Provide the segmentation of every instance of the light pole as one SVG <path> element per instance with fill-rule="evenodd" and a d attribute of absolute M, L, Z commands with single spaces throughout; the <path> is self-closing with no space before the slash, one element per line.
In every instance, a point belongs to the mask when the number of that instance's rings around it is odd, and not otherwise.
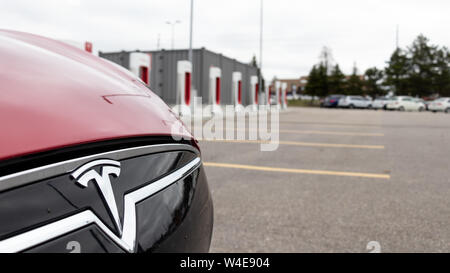
<path fill-rule="evenodd" d="M 259 68 L 260 72 L 259 79 L 259 91 L 257 91 L 261 94 L 263 92 L 262 79 L 262 70 L 263 60 L 262 62 L 263 55 L 262 50 L 263 52 L 263 0 L 261 0 L 260 3 L 260 63 Z"/>
<path fill-rule="evenodd" d="M 396 30 L 396 50 L 400 49 L 399 48 L 399 26 L 397 23 Z"/>
<path fill-rule="evenodd" d="M 182 22 L 178 20 L 177 20 L 173 22 L 167 21 L 166 24 L 170 25 L 172 28 L 172 39 L 171 44 L 172 50 L 174 49 L 175 27 L 176 24 L 180 24 Z"/>
<path fill-rule="evenodd" d="M 194 0 L 191 0 L 191 5 L 190 22 L 190 37 L 189 52 L 188 59 L 192 64 L 193 60 L 193 14 L 194 4 Z"/>
<path fill-rule="evenodd" d="M 160 42 L 161 36 L 158 32 L 157 46 L 157 50 L 160 50 Z"/>

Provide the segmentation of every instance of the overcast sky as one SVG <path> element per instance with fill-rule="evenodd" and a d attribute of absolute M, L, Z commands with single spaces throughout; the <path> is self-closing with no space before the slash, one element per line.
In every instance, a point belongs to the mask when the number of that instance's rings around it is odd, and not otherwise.
<path fill-rule="evenodd" d="M 346 73 L 350 73 L 355 62 L 361 72 L 374 65 L 382 69 L 395 47 L 396 24 L 400 25 L 400 46 L 408 46 L 418 34 L 423 33 L 435 44 L 450 46 L 450 0 L 317 0 L 311 1 L 289 0 L 264 0 L 264 34 L 263 69 L 266 77 L 295 78 L 308 74 L 312 65 L 318 62 L 318 57 L 323 46 L 331 48 L 335 60 Z M 92 41 L 96 50 L 107 51 L 156 49 L 159 34 L 161 38 L 161 48 L 171 49 L 171 28 L 165 21 L 182 21 L 175 29 L 175 48 L 187 48 L 189 41 L 189 24 L 190 0 L 5 0 L 0 0 L 0 28 L 17 30 L 35 33 L 54 38 L 81 41 Z M 211 50 L 248 63 L 253 55 L 259 56 L 259 14 L 260 0 L 195 0 L 194 19 L 194 48 L 205 47 Z"/>

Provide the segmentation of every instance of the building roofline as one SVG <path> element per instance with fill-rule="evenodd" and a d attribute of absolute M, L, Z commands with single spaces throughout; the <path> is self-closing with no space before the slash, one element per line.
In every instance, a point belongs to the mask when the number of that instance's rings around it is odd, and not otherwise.
<path fill-rule="evenodd" d="M 155 50 L 143 50 L 138 49 L 134 50 L 127 50 L 117 51 L 105 52 L 99 51 L 100 54 L 106 55 L 110 54 L 129 53 L 139 52 L 144 53 L 150 53 L 150 54 L 154 53 L 167 52 L 186 52 L 190 49 L 173 49 L 165 50 L 167 49 Z M 204 47 L 200 48 L 197 48 L 193 49 L 193 52 L 203 51 L 206 52 L 220 56 L 244 65 L 248 65 L 251 66 L 250 62 L 244 62 L 237 60 L 237 59 L 226 56 L 221 53 L 219 53 L 209 50 Z"/>

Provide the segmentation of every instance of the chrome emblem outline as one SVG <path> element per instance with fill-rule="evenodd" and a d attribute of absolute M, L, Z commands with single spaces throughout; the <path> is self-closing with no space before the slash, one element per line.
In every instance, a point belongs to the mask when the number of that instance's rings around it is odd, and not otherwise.
<path fill-rule="evenodd" d="M 110 213 L 114 220 L 116 228 L 119 232 L 119 236 L 121 236 L 123 232 L 117 205 L 111 183 L 110 175 L 114 175 L 117 179 L 120 175 L 121 169 L 121 163 L 113 160 L 108 160 L 97 160 L 86 164 L 80 167 L 75 171 L 71 175 L 72 178 L 76 180 L 76 183 L 86 189 L 89 185 L 89 182 L 93 181 L 96 185 L 105 201 Z M 100 174 L 93 168 L 101 166 L 101 170 Z"/>
<path fill-rule="evenodd" d="M 123 233 L 120 237 L 109 229 L 91 210 L 85 210 L 68 217 L 33 229 L 0 241 L 0 253 L 11 253 L 24 251 L 31 248 L 89 225 L 94 224 L 119 246 L 124 250 L 128 252 L 136 252 L 137 225 L 136 220 L 136 205 L 140 202 L 190 175 L 199 168 L 202 164 L 199 151 L 191 146 L 184 144 L 159 144 L 130 148 L 88 156 L 49 165 L 5 176 L 0 178 L 0 190 L 8 189 L 15 186 L 28 184 L 37 179 L 45 179 L 59 174 L 66 173 L 70 174 L 79 166 L 98 159 L 109 158 L 112 160 L 123 160 L 133 157 L 161 152 L 180 151 L 187 151 L 195 153 L 197 157 L 176 171 L 165 176 L 154 182 L 127 194 L 123 196 L 124 200 Z"/>

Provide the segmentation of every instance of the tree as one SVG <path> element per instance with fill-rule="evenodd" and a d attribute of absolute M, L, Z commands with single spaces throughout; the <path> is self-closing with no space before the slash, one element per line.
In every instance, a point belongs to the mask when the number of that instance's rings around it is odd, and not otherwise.
<path fill-rule="evenodd" d="M 436 94 L 445 95 L 450 95 L 450 73 L 449 69 L 450 55 L 447 48 L 440 48 L 434 45 L 430 45 L 429 39 L 421 34 L 413 41 L 412 45 L 405 50 L 399 48 L 395 50 L 391 57 L 385 70 L 385 84 L 390 87 L 398 95 L 424 96 L 428 96 Z"/>
<path fill-rule="evenodd" d="M 429 41 L 424 35 L 419 35 L 413 43 L 411 47 L 408 48 L 408 53 L 410 60 L 408 74 L 408 90 L 411 95 L 428 96 L 437 92 L 434 83 L 438 72 L 436 68 L 437 64 L 438 47 L 433 45 L 429 45 Z"/>
<path fill-rule="evenodd" d="M 257 59 L 255 55 L 253 55 L 252 59 L 249 64 L 251 66 L 257 68 L 257 72 L 258 80 L 261 76 L 261 83 L 262 85 L 261 90 L 263 90 L 264 92 L 265 88 L 266 84 L 265 85 L 265 80 L 261 72 L 261 70 L 258 63 Z"/>
<path fill-rule="evenodd" d="M 312 96 L 313 98 L 319 94 L 320 84 L 320 78 L 318 70 L 316 66 L 317 65 L 314 65 L 310 72 L 308 77 L 308 81 L 305 87 L 305 93 L 308 95 Z"/>
<path fill-rule="evenodd" d="M 338 94 L 343 94 L 345 91 L 346 78 L 345 76 L 340 69 L 339 65 L 337 63 L 333 68 L 329 77 L 328 83 L 329 85 L 329 90 L 331 93 Z"/>
<path fill-rule="evenodd" d="M 381 84 L 383 77 L 383 71 L 379 70 L 375 67 L 366 70 L 364 77 L 364 85 L 366 93 L 366 94 L 374 98 L 378 96 L 385 95 L 385 91 L 381 88 Z"/>
<path fill-rule="evenodd" d="M 329 74 L 331 69 L 332 68 L 334 64 L 334 60 L 333 56 L 332 51 L 331 49 L 325 46 L 324 46 L 319 56 L 320 64 L 323 65 L 324 68 L 326 68 L 326 74 Z"/>
<path fill-rule="evenodd" d="M 257 60 L 256 55 L 253 55 L 253 56 L 249 64 L 250 66 L 254 67 L 259 68 L 259 66 Z"/>
<path fill-rule="evenodd" d="M 330 84 L 329 80 L 330 80 L 329 74 L 331 67 L 334 62 L 331 51 L 332 50 L 328 48 L 324 46 L 319 57 L 319 64 L 314 65 L 310 72 L 308 79 L 307 85 L 305 87 L 305 93 L 314 97 L 315 96 L 323 97 L 328 95 L 330 91 Z"/>
<path fill-rule="evenodd" d="M 406 54 L 404 51 L 398 48 L 394 52 L 391 56 L 389 61 L 387 62 L 388 66 L 385 69 L 385 79 L 384 84 L 388 87 L 398 95 L 407 94 L 408 90 L 408 79 L 409 63 L 410 63 Z"/>
<path fill-rule="evenodd" d="M 318 75 L 318 94 L 316 94 L 320 97 L 324 97 L 328 95 L 329 93 L 328 73 L 328 69 L 325 64 L 321 63 L 318 67 L 317 71 Z"/>
<path fill-rule="evenodd" d="M 450 95 L 450 66 L 449 68 L 450 60 L 450 51 L 445 47 L 437 51 L 436 75 L 437 73 L 436 78 L 434 83 L 436 92 L 442 96 L 449 97 Z"/>
<path fill-rule="evenodd" d="M 360 75 L 358 75 L 358 70 L 356 66 L 354 66 L 352 75 L 349 78 L 347 82 L 346 89 L 346 93 L 349 95 L 361 95 L 363 92 L 363 82 Z"/>

